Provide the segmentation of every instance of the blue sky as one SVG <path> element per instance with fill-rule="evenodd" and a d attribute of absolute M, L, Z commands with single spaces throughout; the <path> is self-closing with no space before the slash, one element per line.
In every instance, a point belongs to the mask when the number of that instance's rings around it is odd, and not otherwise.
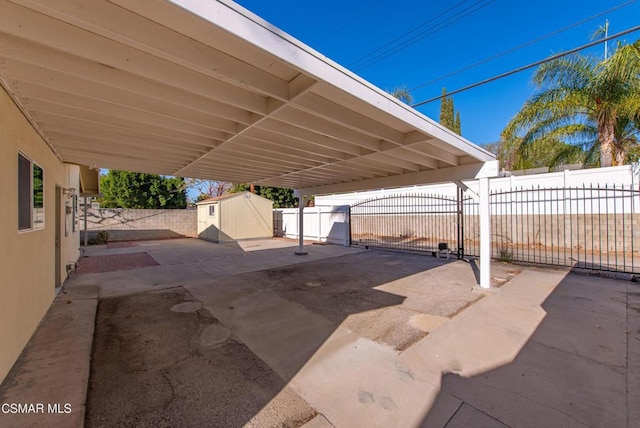
<path fill-rule="evenodd" d="M 625 3 L 630 3 L 625 6 L 509 54 L 472 69 L 413 90 L 414 103 L 440 95 L 443 86 L 451 91 L 589 42 L 594 31 L 608 19 L 611 35 L 636 25 L 640 22 L 640 1 L 612 0 L 544 0 L 532 1 L 492 0 L 405 1 L 401 0 L 322 0 L 237 0 L 241 5 L 384 90 L 404 85 L 413 88 L 472 64 L 563 28 Z M 530 70 L 453 96 L 456 108 L 460 111 L 463 136 L 478 145 L 497 141 L 503 128 L 533 91 Z M 398 52 L 367 66 L 363 66 L 361 58 L 419 26 L 409 37 L 422 38 Z M 437 121 L 440 103 L 436 101 L 417 109 Z M 602 45 L 583 51 L 593 55 L 603 55 Z M 631 43 L 640 38 L 639 32 L 626 35 L 623 39 Z M 377 55 L 386 53 L 378 50 Z"/>

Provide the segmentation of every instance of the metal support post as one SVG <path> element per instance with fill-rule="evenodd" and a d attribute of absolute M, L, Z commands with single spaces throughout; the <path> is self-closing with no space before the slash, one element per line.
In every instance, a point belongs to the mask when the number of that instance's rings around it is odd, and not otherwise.
<path fill-rule="evenodd" d="M 479 178 L 479 212 L 480 234 L 480 287 L 487 289 L 491 287 L 490 277 L 491 261 L 491 232 L 490 228 L 491 224 L 490 215 L 490 203 L 489 178 Z"/>

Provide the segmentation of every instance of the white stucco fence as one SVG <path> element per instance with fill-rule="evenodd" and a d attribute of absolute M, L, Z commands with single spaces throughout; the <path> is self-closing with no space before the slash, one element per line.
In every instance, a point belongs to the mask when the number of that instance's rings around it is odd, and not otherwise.
<path fill-rule="evenodd" d="M 500 177 L 490 179 L 490 192 L 502 192 L 520 189 L 540 188 L 539 197 L 549 200 L 579 199 L 580 203 L 558 210 L 556 202 L 538 203 L 527 208 L 526 213 L 549 213 L 555 210 L 561 213 L 583 214 L 592 212 L 591 204 L 608 204 L 611 212 L 625 213 L 635 212 L 638 208 L 638 201 L 630 197 L 614 199 L 608 197 L 604 189 L 621 188 L 637 190 L 640 183 L 638 164 L 613 167 L 562 171 L 550 173 Z M 349 206 L 366 200 L 387 197 L 391 195 L 433 195 L 456 198 L 457 186 L 453 183 L 416 186 L 320 196 L 315 197 L 315 206 Z M 506 203 L 492 206 L 492 215 L 505 214 L 504 209 L 508 206 L 508 214 L 518 214 L 523 207 L 518 204 L 508 205 L 508 196 L 501 201 Z M 462 182 L 471 190 L 478 192 L 478 180 L 471 180 Z M 575 191 L 571 194 L 558 190 L 542 190 L 544 189 L 583 188 L 587 191 Z M 595 189 L 600 186 L 600 193 Z M 589 202 L 583 203 L 583 198 Z M 589 190 L 593 185 L 593 191 Z M 518 198 L 514 196 L 514 201 Z"/>
<path fill-rule="evenodd" d="M 310 207 L 304 208 L 304 239 L 341 245 L 349 246 L 349 206 L 324 206 L 322 207 Z M 275 235 L 295 239 L 299 238 L 298 231 L 298 208 L 287 208 L 285 209 L 274 209 L 274 231 Z"/>

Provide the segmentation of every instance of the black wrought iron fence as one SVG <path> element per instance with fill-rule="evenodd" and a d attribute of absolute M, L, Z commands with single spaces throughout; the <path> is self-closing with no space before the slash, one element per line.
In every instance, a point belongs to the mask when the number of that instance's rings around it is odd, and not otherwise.
<path fill-rule="evenodd" d="M 639 191 L 629 186 L 606 186 L 542 188 L 525 188 L 492 191 L 490 196 L 491 216 L 492 257 L 500 260 L 640 274 L 640 219 L 638 215 Z M 459 189 L 456 196 L 447 196 L 415 194 L 409 195 L 398 194 L 361 202 L 351 207 L 351 245 L 418 251 L 436 251 L 439 243 L 446 242 L 454 254 L 479 256 L 479 227 L 478 202 Z"/>
<path fill-rule="evenodd" d="M 639 191 L 629 186 L 595 186 L 545 188 L 535 187 L 493 191 L 490 198 L 491 212 L 492 256 L 497 259 L 547 265 L 582 268 L 591 270 L 640 273 L 640 232 L 638 211 Z M 465 254 L 477 255 L 479 235 L 470 229 L 465 236 Z M 467 215 L 465 219 L 467 224 L 477 222 L 477 216 Z M 470 207 L 470 211 L 478 210 L 474 207 Z"/>
<path fill-rule="evenodd" d="M 416 251 L 436 251 L 439 243 L 446 242 L 453 253 L 457 253 L 459 248 L 458 241 L 461 236 L 461 201 L 456 197 L 419 194 L 399 194 L 363 201 L 352 206 L 350 211 L 351 245 L 359 246 Z"/>

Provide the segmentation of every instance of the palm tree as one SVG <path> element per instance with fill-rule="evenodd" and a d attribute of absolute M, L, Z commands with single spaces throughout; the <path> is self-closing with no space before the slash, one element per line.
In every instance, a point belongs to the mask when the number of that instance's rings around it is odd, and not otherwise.
<path fill-rule="evenodd" d="M 558 141 L 582 148 L 586 155 L 593 152 L 595 146 L 600 150 L 600 166 L 622 165 L 626 162 L 628 148 L 637 143 L 640 121 L 640 40 L 632 44 L 620 45 L 608 59 L 600 61 L 593 58 L 577 55 L 554 60 L 541 65 L 534 74 L 534 82 L 538 89 L 537 93 L 526 102 L 521 111 L 514 116 L 503 132 L 502 139 L 512 152 L 524 152 L 529 146 L 548 141 Z"/>
<path fill-rule="evenodd" d="M 405 84 L 404 86 L 399 86 L 390 91 L 388 91 L 392 96 L 402 101 L 407 104 L 411 104 L 413 101 L 413 96 L 412 96 L 410 91 Z"/>

